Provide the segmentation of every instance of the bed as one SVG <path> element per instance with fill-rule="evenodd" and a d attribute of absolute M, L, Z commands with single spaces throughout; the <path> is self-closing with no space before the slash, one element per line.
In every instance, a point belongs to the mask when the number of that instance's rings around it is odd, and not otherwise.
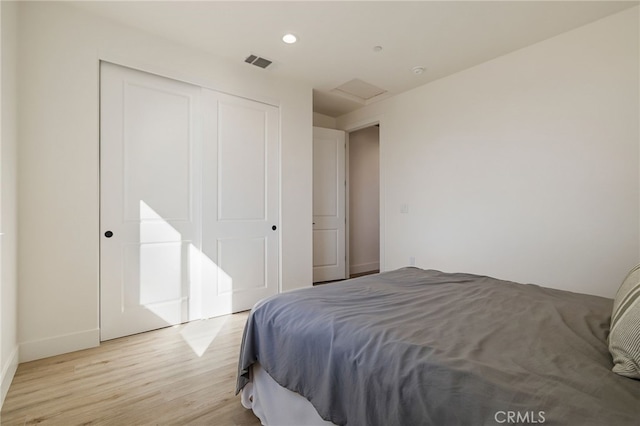
<path fill-rule="evenodd" d="M 640 425 L 640 380 L 615 374 L 608 342 L 613 300 L 477 275 L 408 268 L 398 270 L 285 293 L 260 301 L 251 311 L 245 327 L 239 360 L 236 393 L 242 393 L 243 405 L 252 408 L 263 424 L 276 426 L 314 424 L 361 425 L 480 425 L 485 424 Z"/>

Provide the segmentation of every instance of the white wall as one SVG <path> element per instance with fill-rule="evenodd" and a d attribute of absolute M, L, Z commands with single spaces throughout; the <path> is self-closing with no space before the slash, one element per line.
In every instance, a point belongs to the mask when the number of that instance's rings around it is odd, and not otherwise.
<path fill-rule="evenodd" d="M 350 274 L 355 274 L 372 271 L 379 269 L 379 187 L 379 127 L 371 126 L 349 134 L 348 172 L 349 177 L 349 250 Z"/>
<path fill-rule="evenodd" d="M 19 320 L 20 360 L 24 361 L 92 346 L 98 344 L 99 193 L 98 188 L 98 80 L 99 60 L 104 59 L 233 94 L 279 104 L 281 116 L 282 190 L 281 254 L 282 288 L 286 290 L 311 285 L 311 241 L 312 97 L 311 87 L 306 84 L 274 79 L 266 71 L 247 66 L 240 60 L 232 64 L 212 56 L 90 15 L 67 3 L 20 3 L 19 28 L 19 209 L 20 213 L 19 268 L 20 279 Z"/>
<path fill-rule="evenodd" d="M 17 104 L 16 81 L 17 29 L 17 4 L 3 1 L 0 5 L 1 41 L 1 66 L 0 91 L 1 95 L 0 136 L 0 231 L 5 235 L 0 236 L 0 375 L 1 384 L 0 405 L 1 407 L 18 364 L 17 313 L 17 220 L 17 185 L 16 181 L 17 169 L 17 133 L 16 118 Z"/>
<path fill-rule="evenodd" d="M 313 126 L 334 129 L 336 129 L 336 118 L 315 112 L 313 114 Z"/>
<path fill-rule="evenodd" d="M 347 129 L 374 116 L 380 120 L 384 258 L 381 267 L 385 270 L 407 265 L 411 255 L 421 267 L 486 274 L 517 281 L 612 297 L 626 273 L 639 259 L 639 204 L 638 7 L 612 16 L 338 118 L 338 128 Z M 409 214 L 400 214 L 400 206 L 407 203 Z"/>

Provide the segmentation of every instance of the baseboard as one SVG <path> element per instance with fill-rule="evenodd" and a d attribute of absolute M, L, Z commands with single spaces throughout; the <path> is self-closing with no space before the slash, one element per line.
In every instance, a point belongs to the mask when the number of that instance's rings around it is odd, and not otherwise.
<path fill-rule="evenodd" d="M 364 272 L 368 272 L 372 271 L 379 270 L 379 262 L 369 262 L 371 263 L 366 263 L 354 265 L 350 265 L 350 274 L 359 274 Z"/>
<path fill-rule="evenodd" d="M 9 360 L 2 366 L 1 378 L 0 399 L 0 407 L 2 407 L 10 386 L 17 370 L 18 365 L 19 353 L 18 346 L 16 346 L 9 356 Z"/>
<path fill-rule="evenodd" d="M 88 330 L 76 333 L 67 334 L 44 339 L 25 342 L 20 344 L 20 362 L 26 362 L 58 355 L 99 346 L 100 342 L 100 329 L 96 329 Z"/>

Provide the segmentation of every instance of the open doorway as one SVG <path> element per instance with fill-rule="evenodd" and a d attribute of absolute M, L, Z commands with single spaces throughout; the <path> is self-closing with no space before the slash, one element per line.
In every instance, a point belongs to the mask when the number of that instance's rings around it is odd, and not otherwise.
<path fill-rule="evenodd" d="M 380 150 L 379 124 L 349 132 L 348 143 L 348 256 L 348 277 L 355 277 L 379 272 L 380 268 Z"/>

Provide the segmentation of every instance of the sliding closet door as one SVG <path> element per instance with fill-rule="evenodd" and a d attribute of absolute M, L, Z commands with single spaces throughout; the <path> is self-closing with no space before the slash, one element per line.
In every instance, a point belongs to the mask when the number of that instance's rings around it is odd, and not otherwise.
<path fill-rule="evenodd" d="M 185 83 L 103 62 L 101 70 L 101 339 L 105 340 L 193 320 L 249 309 L 261 298 L 278 292 L 279 188 L 279 155 L 278 108 L 222 94 Z"/>
<path fill-rule="evenodd" d="M 101 69 L 101 327 L 101 339 L 105 340 L 180 323 L 194 318 L 189 315 L 189 297 L 193 283 L 193 251 L 200 246 L 201 224 L 201 173 L 202 151 L 199 130 L 201 89 L 195 86 L 103 62 Z"/>
<path fill-rule="evenodd" d="M 205 139 L 205 156 L 208 160 L 204 167 L 203 228 L 203 251 L 206 262 L 204 269 L 205 299 L 214 302 L 203 304 L 204 316 L 213 316 L 250 309 L 259 299 L 278 293 L 279 269 L 279 113 L 276 107 L 249 100 L 223 94 L 205 89 L 203 95 L 205 134 L 215 139 L 215 143 Z"/>

